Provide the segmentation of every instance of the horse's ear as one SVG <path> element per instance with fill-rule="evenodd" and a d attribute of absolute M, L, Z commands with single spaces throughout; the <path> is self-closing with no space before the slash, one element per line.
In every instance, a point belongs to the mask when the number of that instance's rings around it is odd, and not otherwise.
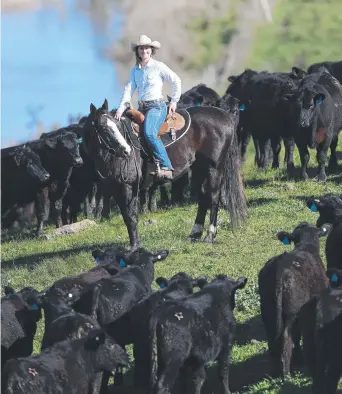
<path fill-rule="evenodd" d="M 102 109 L 108 111 L 108 103 L 107 99 L 105 99 L 103 105 L 102 104 Z"/>
<path fill-rule="evenodd" d="M 97 109 L 96 108 L 91 102 L 90 107 L 90 112 L 92 116 L 95 116 L 96 114 Z"/>

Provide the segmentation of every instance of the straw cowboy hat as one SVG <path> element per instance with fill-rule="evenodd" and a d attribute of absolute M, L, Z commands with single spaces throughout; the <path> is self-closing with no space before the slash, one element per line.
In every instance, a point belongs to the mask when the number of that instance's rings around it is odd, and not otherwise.
<path fill-rule="evenodd" d="M 132 51 L 135 51 L 136 47 L 141 46 L 150 46 L 156 48 L 154 49 L 159 49 L 161 46 L 160 42 L 156 41 L 152 41 L 148 36 L 144 35 L 140 35 L 138 40 L 137 43 L 131 43 L 131 47 Z"/>

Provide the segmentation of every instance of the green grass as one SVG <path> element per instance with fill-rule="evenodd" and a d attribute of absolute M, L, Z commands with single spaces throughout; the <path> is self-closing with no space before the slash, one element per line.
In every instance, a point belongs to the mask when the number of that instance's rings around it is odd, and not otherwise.
<path fill-rule="evenodd" d="M 317 215 L 305 208 L 304 199 L 309 196 L 319 196 L 328 192 L 341 193 L 341 174 L 329 177 L 327 184 L 319 184 L 313 180 L 306 182 L 294 182 L 286 181 L 284 168 L 262 172 L 252 166 L 254 152 L 250 145 L 247 163 L 243 169 L 250 214 L 246 227 L 233 233 L 229 228 L 227 214 L 220 210 L 217 244 L 211 245 L 200 243 L 191 244 L 187 238 L 194 220 L 196 209 L 194 205 L 162 210 L 152 214 L 141 215 L 139 219 L 139 231 L 143 245 L 151 250 L 170 249 L 170 254 L 168 259 L 156 266 L 156 276 L 170 276 L 179 271 L 185 271 L 195 276 L 202 274 L 212 277 L 216 274 L 224 273 L 236 278 L 243 275 L 248 277 L 247 287 L 240 291 L 237 297 L 236 316 L 239 323 L 236 344 L 233 351 L 233 363 L 231 373 L 231 386 L 234 393 L 280 393 L 285 394 L 310 393 L 310 380 L 302 375 L 297 375 L 284 385 L 277 380 L 268 379 L 269 366 L 266 354 L 265 334 L 260 319 L 257 286 L 257 273 L 270 257 L 291 249 L 293 246 L 283 246 L 276 238 L 276 233 L 281 230 L 291 231 L 301 221 L 316 222 Z M 128 237 L 121 216 L 114 216 L 110 221 L 71 236 L 63 236 L 49 240 L 36 240 L 26 234 L 2 241 L 2 285 L 9 284 L 16 289 L 29 285 L 41 290 L 63 276 L 85 271 L 94 265 L 90 251 L 96 247 L 104 247 L 114 243 L 128 243 Z M 210 366 L 204 393 L 212 393 L 216 378 L 216 369 Z M 40 322 L 35 341 L 35 352 L 38 352 L 43 332 L 43 322 Z M 158 221 L 153 225 L 147 225 L 143 222 L 152 218 Z M 325 262 L 324 250 L 325 239 L 321 243 L 321 255 Z M 311 165 L 316 167 L 315 156 L 312 151 Z M 342 151 L 342 143 L 340 139 L 338 151 Z M 296 166 L 300 165 L 296 150 Z M 312 167 L 311 172 L 316 173 Z"/>
<path fill-rule="evenodd" d="M 272 24 L 262 24 L 257 31 L 252 53 L 246 64 L 250 68 L 259 69 L 266 69 L 270 71 L 289 71 L 293 65 L 305 68 L 314 62 L 341 60 L 341 35 L 342 13 L 342 2 L 338 0 L 278 0 L 273 13 L 274 20 Z"/>

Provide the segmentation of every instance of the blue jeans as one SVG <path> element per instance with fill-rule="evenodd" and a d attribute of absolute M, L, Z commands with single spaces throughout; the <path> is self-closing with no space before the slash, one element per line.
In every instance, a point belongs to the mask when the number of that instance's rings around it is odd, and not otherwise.
<path fill-rule="evenodd" d="M 173 168 L 169 159 L 165 148 L 161 140 L 157 136 L 160 129 L 166 117 L 167 113 L 167 108 L 165 102 L 154 103 L 145 107 L 142 112 L 145 112 L 144 131 L 144 135 L 147 142 L 152 152 L 156 159 L 160 162 L 160 166 L 168 169 L 173 170 Z"/>

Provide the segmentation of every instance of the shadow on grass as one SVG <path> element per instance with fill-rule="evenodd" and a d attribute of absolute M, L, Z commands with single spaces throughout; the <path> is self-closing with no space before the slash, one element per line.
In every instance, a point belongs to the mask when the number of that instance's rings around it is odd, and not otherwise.
<path fill-rule="evenodd" d="M 28 266 L 26 267 L 31 268 L 45 259 L 49 259 L 57 257 L 62 258 L 67 258 L 78 253 L 87 251 L 91 252 L 93 250 L 97 248 L 105 249 L 106 248 L 112 248 L 125 246 L 127 244 L 121 243 L 107 243 L 103 244 L 97 244 L 87 245 L 70 249 L 54 252 L 49 252 L 31 255 L 20 257 L 14 259 L 1 261 L 1 268 L 6 269 L 23 266 Z"/>
<path fill-rule="evenodd" d="M 265 198 L 261 197 L 259 198 L 252 198 L 248 199 L 248 205 L 252 207 L 264 205 L 275 202 L 279 201 L 275 198 Z"/>
<path fill-rule="evenodd" d="M 261 319 L 261 315 L 258 315 L 242 323 L 237 324 L 235 340 L 234 344 L 239 345 L 245 345 L 251 342 L 252 339 L 259 342 L 266 341 L 266 333 Z"/>

